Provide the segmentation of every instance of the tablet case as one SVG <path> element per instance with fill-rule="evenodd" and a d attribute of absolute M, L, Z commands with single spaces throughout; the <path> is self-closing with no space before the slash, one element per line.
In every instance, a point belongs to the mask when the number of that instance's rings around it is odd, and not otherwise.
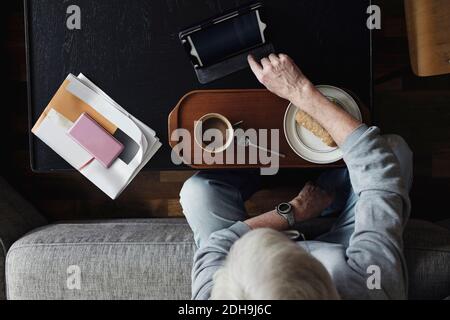
<path fill-rule="evenodd" d="M 251 54 L 257 59 L 261 59 L 267 56 L 274 52 L 274 46 L 270 43 L 258 47 L 248 52 L 243 53 L 232 57 L 228 59 L 208 67 L 198 68 L 194 68 L 196 74 L 198 79 L 201 84 L 206 84 L 229 75 L 236 72 L 249 67 L 247 59 L 248 55 Z"/>
<path fill-rule="evenodd" d="M 248 67 L 248 63 L 247 58 L 249 54 L 253 55 L 256 59 L 261 59 L 275 52 L 274 46 L 270 43 L 264 43 L 264 44 L 245 52 L 233 56 L 225 60 L 209 66 L 194 68 L 196 74 L 199 82 L 202 84 L 206 84 L 234 73 Z M 254 3 L 229 12 L 225 14 L 205 21 L 199 24 L 186 29 L 179 33 L 179 37 L 188 54 L 190 54 L 190 47 L 187 41 L 183 41 L 186 35 L 196 30 L 205 28 L 217 21 L 222 19 L 227 16 L 231 16 L 240 14 L 244 14 L 256 9 L 262 9 L 263 7 L 262 3 Z"/>

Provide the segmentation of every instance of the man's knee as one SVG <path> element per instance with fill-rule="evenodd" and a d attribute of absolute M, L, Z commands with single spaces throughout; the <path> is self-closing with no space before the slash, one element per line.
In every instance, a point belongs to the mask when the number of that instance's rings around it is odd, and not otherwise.
<path fill-rule="evenodd" d="M 199 198 L 199 195 L 206 195 L 209 191 L 210 186 L 209 185 L 208 180 L 197 175 L 194 175 L 185 182 L 180 192 L 180 200 L 183 206 L 191 201 Z"/>
<path fill-rule="evenodd" d="M 187 180 L 184 184 L 180 192 L 180 202 L 185 212 L 185 214 L 189 214 L 191 210 L 189 209 L 194 208 L 198 211 L 198 209 L 207 209 L 213 206 L 220 194 L 219 190 L 215 190 L 219 187 L 211 179 L 204 175 L 196 174 Z"/>
<path fill-rule="evenodd" d="M 194 232 L 195 241 L 198 247 L 205 241 L 213 230 L 214 226 L 209 224 L 210 218 L 210 210 L 208 202 L 210 201 L 210 185 L 209 180 L 204 177 L 198 175 L 194 175 L 185 182 L 180 192 L 180 203 L 182 206 L 184 214 L 189 224 Z"/>

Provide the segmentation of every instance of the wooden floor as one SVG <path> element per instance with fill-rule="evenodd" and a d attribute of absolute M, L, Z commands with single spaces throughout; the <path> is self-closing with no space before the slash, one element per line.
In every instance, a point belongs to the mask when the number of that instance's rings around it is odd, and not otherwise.
<path fill-rule="evenodd" d="M 6 94 L 8 99 L 4 101 L 0 118 L 0 132 L 2 139 L 1 158 L 1 174 L 45 215 L 51 220 L 76 219 L 148 217 L 173 217 L 182 215 L 178 199 L 178 193 L 183 183 L 194 172 L 142 172 L 116 202 L 110 200 L 77 173 L 33 174 L 29 167 L 26 79 L 24 32 L 21 1 L 12 2 L 11 8 L 2 11 L 2 30 L 6 30 L 2 40 L 6 48 L 2 50 L 1 68 L 8 79 Z M 415 153 L 415 181 L 412 193 L 413 217 L 434 220 L 450 218 L 449 200 L 450 192 L 450 76 L 426 78 L 417 78 L 412 73 L 410 68 L 402 0 L 383 0 L 378 2 L 382 9 L 383 21 L 382 30 L 374 32 L 374 70 L 376 82 L 375 91 L 375 109 L 374 120 L 384 133 L 396 133 L 405 137 Z M 314 178 L 320 171 L 281 172 L 278 176 L 265 179 L 263 190 L 257 193 L 247 204 L 249 211 L 259 213 L 272 208 L 279 202 L 288 200 L 298 192 L 305 180 Z"/>

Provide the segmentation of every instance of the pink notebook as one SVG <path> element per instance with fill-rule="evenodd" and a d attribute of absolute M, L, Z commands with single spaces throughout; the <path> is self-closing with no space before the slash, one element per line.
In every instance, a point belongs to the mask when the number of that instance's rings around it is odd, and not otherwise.
<path fill-rule="evenodd" d="M 122 152 L 124 148 L 123 144 L 121 143 L 110 134 L 86 113 L 83 113 L 69 130 L 68 135 L 80 145 L 105 167 L 109 168 Z"/>

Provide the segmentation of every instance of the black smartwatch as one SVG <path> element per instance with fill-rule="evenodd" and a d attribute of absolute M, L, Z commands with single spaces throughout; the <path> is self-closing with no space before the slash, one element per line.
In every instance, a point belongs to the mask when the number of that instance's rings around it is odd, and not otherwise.
<path fill-rule="evenodd" d="M 286 220 L 291 228 L 294 227 L 295 223 L 295 219 L 293 210 L 293 206 L 289 203 L 280 203 L 276 208 L 276 212 L 282 217 Z"/>

